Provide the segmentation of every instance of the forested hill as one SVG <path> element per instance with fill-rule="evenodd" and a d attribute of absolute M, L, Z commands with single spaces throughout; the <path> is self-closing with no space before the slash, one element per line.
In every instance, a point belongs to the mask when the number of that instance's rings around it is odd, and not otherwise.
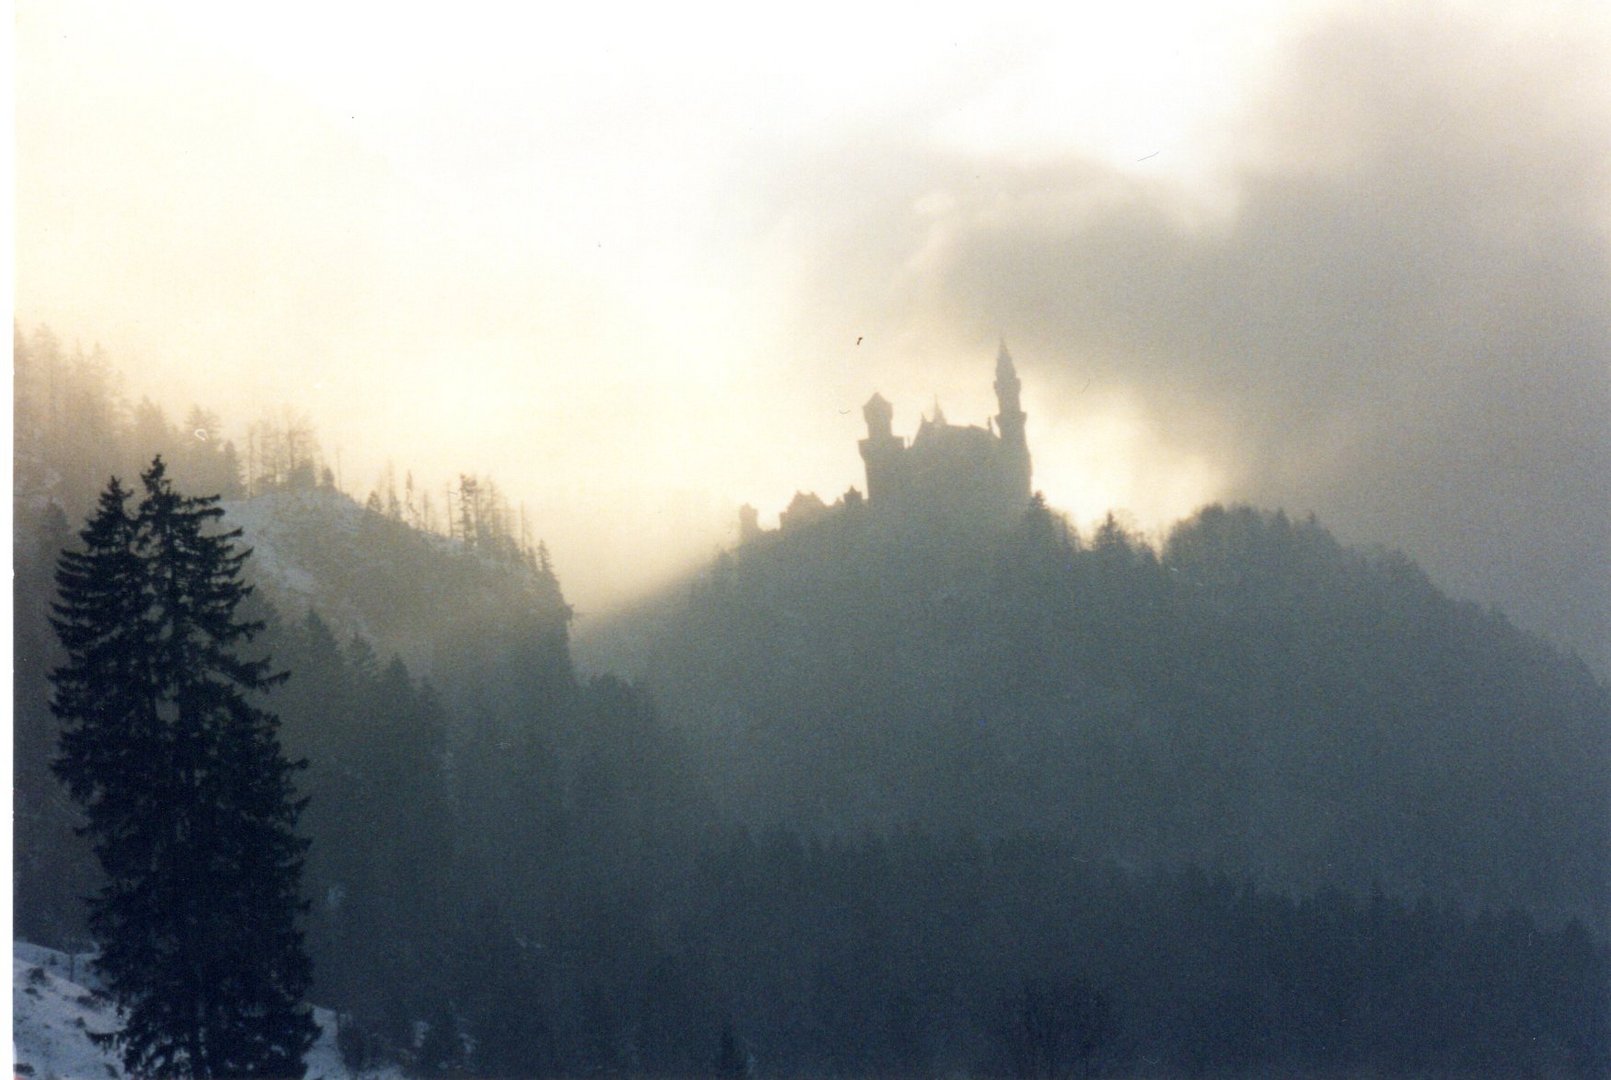
<path fill-rule="evenodd" d="M 132 486 L 158 453 L 185 494 L 222 495 L 223 528 L 243 528 L 251 616 L 266 626 L 244 649 L 290 675 L 266 696 L 288 756 L 310 762 L 296 782 L 309 801 L 298 827 L 312 843 L 302 883 L 309 906 L 304 926 L 315 972 L 314 999 L 352 1017 L 352 1059 L 441 1060 L 442 1071 L 464 1065 L 459 1033 L 475 1038 L 481 1075 L 529 1075 L 530 1062 L 582 1055 L 576 1022 L 562 1029 L 510 983 L 533 976 L 527 944 L 541 942 L 571 965 L 551 978 L 554 996 L 572 1004 L 615 936 L 606 932 L 579 945 L 581 914 L 600 911 L 606 891 L 662 872 L 664 859 L 633 846 L 710 817 L 681 778 L 692 774 L 638 692 L 612 679 L 577 680 L 568 657 L 569 608 L 541 545 L 520 534 L 491 484 L 462 476 L 447 508 L 386 477 L 363 506 L 336 488 L 309 426 L 290 412 L 274 413 L 233 439 L 204 408 L 175 424 L 152 402 L 129 406 L 105 355 L 68 351 L 46 330 L 13 339 L 17 364 L 13 510 L 14 895 L 17 933 L 52 947 L 90 948 L 83 901 L 101 881 L 76 807 L 52 771 L 62 723 L 51 713 L 49 674 L 64 658 L 50 624 L 58 556 L 79 543 L 86 515 L 113 474 Z M 426 1023 L 436 1034 L 432 1045 L 415 1045 Z"/>
<path fill-rule="evenodd" d="M 249 499 L 224 501 L 225 524 L 243 529 L 242 543 L 252 551 L 247 574 L 282 617 L 294 620 L 315 609 L 340 639 L 361 634 L 383 655 L 398 654 L 416 674 L 442 678 L 453 692 L 481 681 L 463 670 L 473 654 L 496 652 L 517 643 L 532 653 L 531 662 L 551 666 L 556 673 L 569 664 L 565 642 L 571 613 L 543 550 L 523 548 L 511 537 L 487 527 L 479 539 L 451 538 L 416 528 L 399 516 L 360 503 L 332 487 L 274 488 Z M 473 637 L 487 647 L 466 652 L 467 639 Z"/>
<path fill-rule="evenodd" d="M 308 997 L 342 1017 L 334 1048 L 353 1074 L 381 1067 L 419 1076 L 1004 1076 L 1045 1075 L 1605 1075 L 1611 1059 L 1605 921 L 1608 692 L 1577 665 L 1479 609 L 1449 602 L 1403 559 L 1343 549 L 1319 527 L 1242 509 L 1204 511 L 1156 552 L 1114 525 L 1079 539 L 1042 507 L 999 536 L 880 527 L 863 506 L 737 548 L 700 580 L 594 639 L 634 640 L 663 710 L 641 686 L 572 669 L 572 616 L 541 547 L 511 528 L 490 486 L 460 478 L 451 513 L 387 479 L 362 506 L 338 490 L 307 429 L 288 415 L 251 427 L 239 455 L 203 409 L 174 426 L 155 405 L 122 403 L 97 356 L 67 356 L 46 334 L 16 341 L 14 894 L 17 931 L 42 946 L 89 951 L 82 899 L 98 885 L 79 813 L 50 769 L 62 726 L 49 710 L 48 672 L 63 659 L 49 622 L 54 567 L 110 473 L 132 480 L 160 452 L 181 491 L 224 495 L 225 524 L 243 527 L 262 631 L 244 651 L 291 674 L 264 696 L 305 796 L 304 934 L 315 977 Z M 51 972 L 18 969 L 22 993 L 49 991 Z"/>
<path fill-rule="evenodd" d="M 1513 628 L 1501 614 L 1447 598 L 1403 555 L 1343 547 L 1322 526 L 1244 507 L 1213 507 L 1178 525 L 1158 550 L 1111 522 L 1083 538 L 1041 506 L 1005 535 L 891 533 L 864 509 L 848 508 L 809 528 L 766 534 L 720 558 L 693 587 L 589 633 L 581 654 L 645 677 L 668 719 L 695 738 L 723 804 L 743 819 L 832 832 L 915 822 L 998 835 L 1045 827 L 1072 838 L 1087 853 L 1134 866 L 1203 862 L 1290 888 L 1333 884 L 1585 915 L 1606 926 L 1607 868 L 1611 866 L 1611 696 L 1582 663 Z"/>

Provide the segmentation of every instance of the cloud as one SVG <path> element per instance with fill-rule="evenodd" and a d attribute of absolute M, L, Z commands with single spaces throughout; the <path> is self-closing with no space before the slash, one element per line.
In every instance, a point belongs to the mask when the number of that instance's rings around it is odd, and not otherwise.
<path fill-rule="evenodd" d="M 1141 402 L 1152 429 L 1184 455 L 1203 455 L 1219 468 L 1226 496 L 1316 513 L 1347 538 L 1404 547 L 1455 593 L 1493 602 L 1604 663 L 1611 655 L 1611 271 L 1611 83 L 1604 38 L 1561 32 L 1560 25 L 1459 19 L 1445 10 L 1437 20 L 1419 15 L 1332 18 L 1298 39 L 1259 102 L 1239 119 L 1219 185 L 1190 194 L 1143 171 L 1080 158 L 984 162 L 931 145 L 915 155 L 870 138 L 842 146 L 833 170 L 857 180 L 856 202 L 826 196 L 809 220 L 825 227 L 817 298 L 842 311 L 859 293 L 895 310 L 889 332 L 956 356 L 1002 329 L 1015 342 L 1028 382 L 1063 409 L 1094 382 Z M 868 261 L 851 275 L 832 253 L 836 244 Z"/>
<path fill-rule="evenodd" d="M 247 420 L 260 402 L 289 399 L 309 410 L 354 477 L 372 477 L 386 456 L 423 474 L 492 469 L 514 494 L 553 510 L 545 532 L 575 593 L 627 592 L 644 575 L 604 564 L 591 533 L 630 534 L 657 520 L 641 491 L 693 490 L 775 511 L 798 485 L 832 495 L 859 479 L 857 407 L 875 388 L 895 402 L 902 431 L 938 393 L 954 420 L 983 422 L 997 334 L 1007 335 L 1022 368 L 1039 484 L 1087 517 L 1114 502 L 1154 525 L 1210 496 L 1313 511 L 1350 539 L 1403 546 L 1455 592 L 1494 602 L 1611 664 L 1611 315 L 1608 19 L 1571 3 L 1405 15 L 1394 4 L 1314 24 L 1316 6 L 1247 1 L 1217 6 L 1132 5 L 1102 21 L 1008 5 L 953 20 L 865 22 L 860 8 L 737 48 L 710 42 L 690 52 L 655 23 L 623 43 L 610 17 L 542 38 L 544 52 L 492 23 L 389 22 L 377 50 L 362 19 L 219 25 L 184 10 L 164 21 L 112 20 L 92 4 L 29 5 L 19 20 L 17 312 L 134 357 L 176 410 L 195 399 Z M 567 512 L 572 490 L 623 492 L 607 509 Z M 680 561 L 707 555 L 715 528 L 680 544 Z M 1310 29 L 1279 53 L 1296 20 Z"/>

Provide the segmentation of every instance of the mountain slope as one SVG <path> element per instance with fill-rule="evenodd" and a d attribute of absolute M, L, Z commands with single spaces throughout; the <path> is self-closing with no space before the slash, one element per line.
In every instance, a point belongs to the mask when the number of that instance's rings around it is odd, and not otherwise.
<path fill-rule="evenodd" d="M 423 531 L 363 506 L 344 493 L 328 488 L 274 489 L 253 498 L 222 503 L 226 525 L 243 529 L 243 543 L 252 549 L 246 572 L 285 619 L 294 622 L 314 607 L 343 641 L 356 633 L 372 641 L 380 655 L 399 654 L 415 674 L 432 675 L 460 656 L 467 627 L 480 636 L 536 636 L 553 649 L 563 645 L 570 612 L 550 569 L 506 539 L 475 545 Z"/>

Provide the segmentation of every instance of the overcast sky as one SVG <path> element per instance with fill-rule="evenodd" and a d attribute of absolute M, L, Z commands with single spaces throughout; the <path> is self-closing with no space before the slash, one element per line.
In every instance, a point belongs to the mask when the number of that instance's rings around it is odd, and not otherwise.
<path fill-rule="evenodd" d="M 1455 593 L 1495 604 L 1606 662 L 1611 643 L 1611 7 L 1581 4 L 1156 3 L 929 6 L 600 5 L 563 17 L 512 5 L 253 5 L 17 3 L 17 319 L 114 354 L 134 396 L 214 407 L 237 432 L 273 403 L 307 409 L 347 488 L 363 498 L 388 459 L 438 484 L 459 470 L 489 473 L 530 511 L 584 617 L 732 538 L 733 509 L 747 500 L 771 520 L 799 487 L 831 497 L 860 481 L 860 405 L 876 389 L 896 404 L 896 430 L 909 433 L 937 397 L 952 422 L 984 422 L 997 339 L 1018 357 L 1038 487 L 1085 523 L 1113 507 L 1153 530 L 1213 498 L 1312 512 L 1347 539 L 1405 548 Z"/>

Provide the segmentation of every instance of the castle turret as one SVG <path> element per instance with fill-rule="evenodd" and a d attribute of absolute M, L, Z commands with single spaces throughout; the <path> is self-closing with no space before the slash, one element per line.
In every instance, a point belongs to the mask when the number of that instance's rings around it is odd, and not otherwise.
<path fill-rule="evenodd" d="M 762 530 L 759 525 L 757 509 L 748 503 L 739 508 L 739 524 L 740 544 L 746 544 L 752 542 L 762 536 Z"/>
<path fill-rule="evenodd" d="M 892 438 L 892 428 L 893 406 L 876 391 L 863 408 L 864 418 L 868 427 L 869 440 Z"/>
<path fill-rule="evenodd" d="M 893 406 L 877 392 L 864 405 L 863 412 L 869 435 L 858 443 L 864 461 L 866 470 L 867 499 L 874 504 L 891 493 L 905 447 L 904 441 L 892 433 Z"/>
<path fill-rule="evenodd" d="M 997 358 L 994 385 L 998 401 L 999 412 L 995 420 L 1000 435 L 1002 448 L 1012 469 L 1015 487 L 1020 487 L 1023 502 L 1026 507 L 1031 491 L 1031 463 L 1027 443 L 1025 427 L 1027 415 L 1021 408 L 1020 397 L 1021 384 L 1016 372 L 1014 362 L 1003 340 Z"/>

